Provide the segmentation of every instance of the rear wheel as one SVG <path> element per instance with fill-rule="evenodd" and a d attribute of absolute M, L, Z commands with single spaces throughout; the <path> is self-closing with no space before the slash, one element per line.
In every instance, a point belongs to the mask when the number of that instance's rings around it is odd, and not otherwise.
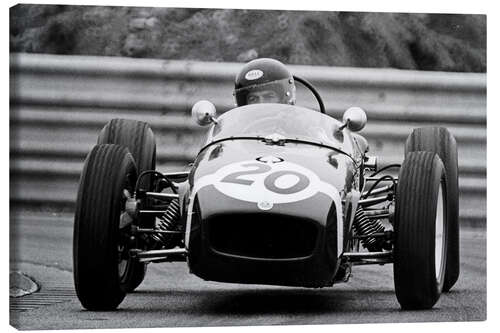
<path fill-rule="evenodd" d="M 150 127 L 147 123 L 139 121 L 126 119 L 113 119 L 104 126 L 98 138 L 98 144 L 115 144 L 127 147 L 132 155 L 137 167 L 138 175 L 144 171 L 149 170 L 155 170 L 156 160 L 156 145 L 154 135 Z M 126 287 L 127 292 L 131 292 L 137 288 L 142 282 L 146 273 L 147 265 L 143 263 L 139 263 L 132 268 L 130 273 L 132 277 Z M 147 191 L 153 191 L 153 176 L 146 176 L 141 178 L 141 188 Z M 140 217 L 139 224 L 144 227 L 153 228 L 155 221 L 155 216 L 147 216 L 145 217 Z"/>
<path fill-rule="evenodd" d="M 403 309 L 429 309 L 436 303 L 440 296 L 444 281 L 447 256 L 447 187 L 445 170 L 440 159 L 436 154 L 428 152 L 410 152 L 407 156 L 400 170 L 399 179 L 396 195 L 396 205 L 394 229 L 395 233 L 394 254 L 394 277 L 396 296 Z"/>
<path fill-rule="evenodd" d="M 427 151 L 436 153 L 440 157 L 446 171 L 447 179 L 447 194 L 448 224 L 448 238 L 447 263 L 443 291 L 449 291 L 458 279 L 460 267 L 459 250 L 459 199 L 458 176 L 458 158 L 456 142 L 454 138 L 446 128 L 439 127 L 415 128 L 408 138 L 405 145 L 405 155 L 411 152 L 418 151 Z"/>
<path fill-rule="evenodd" d="M 73 248 L 73 258 L 75 289 L 82 305 L 89 310 L 111 310 L 116 308 L 126 295 L 127 287 L 134 278 L 134 274 L 142 264 L 128 256 L 130 224 L 124 225 L 132 220 L 125 211 L 125 203 L 128 195 L 132 192 L 137 178 L 136 169 L 133 159 L 127 148 L 119 145 L 96 145 L 87 157 L 82 174 L 76 203 Z"/>

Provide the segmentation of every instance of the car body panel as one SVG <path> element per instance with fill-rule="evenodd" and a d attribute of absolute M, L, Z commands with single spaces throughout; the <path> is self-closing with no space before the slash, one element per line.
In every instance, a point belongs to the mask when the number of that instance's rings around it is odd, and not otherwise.
<path fill-rule="evenodd" d="M 292 106 L 265 104 L 238 108 L 220 117 L 210 129 L 206 146 L 202 148 L 193 165 L 189 178 L 189 204 L 184 208 L 187 219 L 185 244 L 189 251 L 188 262 L 191 272 L 202 278 L 213 281 L 316 287 L 331 285 L 339 264 L 338 259 L 343 251 L 345 226 L 342 200 L 351 192 L 358 190 L 358 172 L 352 138 L 347 130 L 337 130 L 340 123 L 335 120 L 308 109 Z M 283 112 L 293 113 L 296 122 L 302 119 L 302 124 L 280 123 Z M 277 134 L 292 141 L 266 141 L 266 134 Z M 246 120 L 246 130 L 234 128 L 242 119 Z M 312 129 L 323 131 L 322 135 L 310 135 Z M 280 116 L 273 115 L 273 107 Z M 242 132 L 243 137 L 232 136 Z M 263 130 L 256 125 L 268 126 Z M 232 130 L 226 130 L 223 126 L 230 126 Z"/>

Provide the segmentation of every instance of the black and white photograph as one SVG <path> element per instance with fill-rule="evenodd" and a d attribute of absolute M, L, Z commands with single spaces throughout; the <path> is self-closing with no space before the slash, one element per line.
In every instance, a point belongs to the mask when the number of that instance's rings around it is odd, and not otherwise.
<path fill-rule="evenodd" d="M 484 322 L 493 319 L 487 308 L 487 24 L 491 17 L 484 11 L 447 11 L 351 10 L 332 4 L 325 8 L 294 8 L 280 2 L 271 8 L 240 4 L 186 6 L 159 2 L 151 4 L 80 3 L 20 3 L 9 5 L 8 99 L 9 115 L 9 325 L 18 330 L 58 330 L 128 328 L 198 328 L 260 326 L 331 325 L 329 329 L 343 329 L 340 324 L 430 323 Z"/>

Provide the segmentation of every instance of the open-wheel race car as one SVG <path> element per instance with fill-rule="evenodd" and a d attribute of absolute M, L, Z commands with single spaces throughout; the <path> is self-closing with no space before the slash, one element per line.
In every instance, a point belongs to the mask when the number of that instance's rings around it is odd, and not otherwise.
<path fill-rule="evenodd" d="M 148 124 L 136 120 L 113 119 L 102 129 L 96 145 L 87 156 L 81 177 L 76 206 L 74 232 L 74 278 L 77 295 L 84 308 L 91 310 L 112 310 L 119 306 L 126 294 L 138 287 L 145 277 L 147 264 L 186 260 L 190 272 L 203 279 L 222 282 L 319 288 L 348 281 L 352 266 L 394 264 L 395 295 L 403 309 L 429 309 L 436 303 L 442 291 L 450 290 L 459 277 L 457 151 L 455 140 L 447 129 L 438 127 L 415 129 L 406 140 L 404 162 L 400 165 L 389 165 L 377 170 L 376 158 L 368 155 L 368 141 L 357 133 L 365 126 L 367 119 L 364 110 L 355 107 L 347 110 L 341 122 L 327 115 L 321 97 L 307 81 L 297 78 L 312 91 L 318 101 L 320 111 L 293 105 L 264 103 L 237 107 L 217 116 L 214 105 L 207 101 L 200 101 L 192 107 L 193 118 L 201 125 L 209 126 L 207 139 L 187 172 L 162 173 L 156 169 L 156 145 L 154 135 Z"/>

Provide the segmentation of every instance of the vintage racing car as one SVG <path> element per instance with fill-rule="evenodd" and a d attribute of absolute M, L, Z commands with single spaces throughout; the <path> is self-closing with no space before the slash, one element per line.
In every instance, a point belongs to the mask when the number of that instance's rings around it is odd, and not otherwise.
<path fill-rule="evenodd" d="M 455 140 L 446 128 L 415 128 L 406 141 L 404 162 L 400 165 L 389 165 L 377 170 L 376 158 L 368 155 L 368 142 L 358 133 L 367 123 L 366 112 L 356 107 L 347 109 L 341 122 L 327 115 L 321 97 L 307 81 L 297 78 L 311 90 L 318 100 L 320 112 L 299 106 L 279 104 L 256 104 L 233 108 L 217 117 L 214 105 L 207 101 L 200 101 L 193 106 L 193 117 L 201 125 L 209 126 L 207 139 L 188 172 L 162 173 L 156 170 L 156 145 L 154 135 L 148 124 L 136 120 L 113 119 L 100 132 L 97 144 L 87 156 L 81 177 L 76 206 L 74 232 L 74 279 L 77 295 L 84 308 L 91 310 L 113 310 L 143 281 L 148 263 L 187 261 L 190 272 L 203 279 L 223 282 L 325 288 L 349 279 L 352 266 L 394 264 L 395 295 L 403 309 L 429 309 L 436 303 L 442 291 L 448 291 L 457 281 L 459 273 L 457 152 Z"/>

